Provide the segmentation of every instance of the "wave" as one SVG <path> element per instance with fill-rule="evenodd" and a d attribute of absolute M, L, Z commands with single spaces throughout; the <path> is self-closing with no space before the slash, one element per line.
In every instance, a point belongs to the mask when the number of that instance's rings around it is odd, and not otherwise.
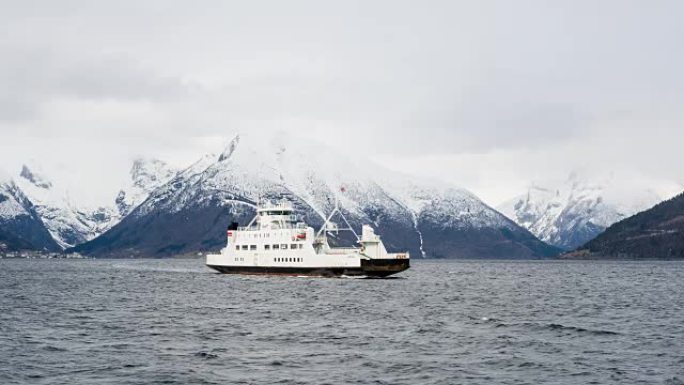
<path fill-rule="evenodd" d="M 570 326 L 557 323 L 533 323 L 529 322 L 521 323 L 514 323 L 510 324 L 500 321 L 499 319 L 486 317 L 479 317 L 467 316 L 472 320 L 485 323 L 495 323 L 495 327 L 499 328 L 502 327 L 520 327 L 531 328 L 539 330 L 561 331 L 574 332 L 580 334 L 587 334 L 601 336 L 621 335 L 621 333 L 608 330 L 596 329 L 592 329 L 576 326 Z"/>
<path fill-rule="evenodd" d="M 550 323 L 545 325 L 541 325 L 551 330 L 563 330 L 572 331 L 580 333 L 585 333 L 595 335 L 620 335 L 620 333 L 612 331 L 607 330 L 593 329 L 588 329 L 580 327 L 572 326 L 568 326 L 554 323 Z"/>
<path fill-rule="evenodd" d="M 512 327 L 521 326 L 541 330 L 568 332 L 572 332 L 580 334 L 585 334 L 599 336 L 606 336 L 621 335 L 621 333 L 608 330 L 595 329 L 591 329 L 575 326 L 571 326 L 554 323 L 528 323 L 512 324 L 498 323 L 495 327 Z"/>

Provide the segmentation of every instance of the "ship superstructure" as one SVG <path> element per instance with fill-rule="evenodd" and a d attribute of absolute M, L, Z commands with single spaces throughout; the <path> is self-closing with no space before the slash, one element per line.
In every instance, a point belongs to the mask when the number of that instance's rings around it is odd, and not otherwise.
<path fill-rule="evenodd" d="M 208 255 L 206 261 L 208 266 L 222 273 L 243 274 L 273 274 L 319 276 L 357 276 L 384 277 L 409 269 L 409 252 L 388 253 L 381 240 L 371 226 L 363 225 L 360 238 L 353 230 L 337 207 L 329 216 L 318 233 L 304 222 L 299 221 L 290 202 L 271 203 L 266 202 L 257 206 L 257 215 L 247 226 L 239 227 L 234 224 L 227 231 L 227 246 L 218 254 Z M 357 239 L 359 247 L 331 247 L 328 241 L 328 233 L 345 230 L 353 232 Z M 344 219 L 348 227 L 341 230 L 330 220 L 336 212 Z"/>

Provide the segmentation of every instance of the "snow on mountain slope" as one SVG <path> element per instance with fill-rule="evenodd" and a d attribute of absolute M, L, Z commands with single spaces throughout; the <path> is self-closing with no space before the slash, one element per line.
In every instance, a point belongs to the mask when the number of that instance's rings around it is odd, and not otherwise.
<path fill-rule="evenodd" d="M 58 181 L 52 181 L 38 165 L 34 164 L 23 166 L 16 182 L 21 191 L 25 194 L 52 237 L 63 250 L 88 241 L 103 233 L 117 223 L 131 211 L 146 199 L 150 192 L 164 184 L 176 174 L 175 170 L 162 161 L 156 160 L 137 159 L 133 164 L 130 173 L 131 178 L 128 183 L 119 193 L 112 203 L 96 207 L 92 207 L 80 204 L 71 199 L 68 189 Z M 10 210 L 10 206 L 6 204 L 4 210 Z M 20 209 L 12 206 L 13 211 Z"/>
<path fill-rule="evenodd" d="M 450 186 L 418 180 L 384 170 L 369 162 L 363 154 L 337 151 L 290 134 L 282 132 L 269 137 L 246 135 L 236 136 L 220 154 L 206 156 L 152 192 L 147 199 L 119 224 L 100 237 L 75 250 L 97 255 L 136 255 L 159 256 L 221 248 L 225 242 L 225 229 L 232 220 L 246 224 L 254 214 L 254 205 L 261 200 L 287 199 L 293 201 L 300 216 L 313 226 L 321 226 L 325 214 L 332 212 L 336 199 L 353 227 L 358 231 L 362 223 L 372 223 L 390 250 L 409 250 L 415 258 L 423 254 L 436 257 L 539 257 L 551 254 L 554 250 L 536 239 L 531 234 L 486 205 L 469 192 Z M 341 236 L 338 242 L 350 241 Z M 429 244 L 421 239 L 430 239 Z"/>
<path fill-rule="evenodd" d="M 94 208 L 79 206 L 70 200 L 68 191 L 58 183 L 52 181 L 35 165 L 28 166 L 24 165 L 18 178 L 17 183 L 33 204 L 35 209 L 55 241 L 63 248 L 67 248 L 82 243 L 95 237 L 110 227 L 118 220 L 118 216 L 111 208 L 103 207 Z"/>
<path fill-rule="evenodd" d="M 178 171 L 163 161 L 155 159 L 149 159 L 139 158 L 134 161 L 130 171 L 130 179 L 127 185 L 120 190 L 115 200 L 119 216 L 123 218 L 148 197 L 149 193 L 167 182 L 175 176 Z"/>
<path fill-rule="evenodd" d="M 664 197 L 646 188 L 629 188 L 617 186 L 614 178 L 604 178 L 597 180 L 584 180 L 574 173 L 561 184 L 546 186 L 532 185 L 526 193 L 504 203 L 497 208 L 503 213 L 547 243 L 566 249 L 573 249 L 585 243 L 603 231 L 612 224 L 648 208 L 661 201 Z"/>
<path fill-rule="evenodd" d="M 21 215 L 28 215 L 29 213 L 22 198 L 18 196 L 19 192 L 18 188 L 10 176 L 2 171 L 0 171 L 0 218 L 5 219 L 11 219 Z"/>
<path fill-rule="evenodd" d="M 20 250 L 36 250 L 55 251 L 59 248 L 46 229 L 39 216 L 35 211 L 33 205 L 10 176 L 4 172 L 0 170 L 0 252 Z"/>

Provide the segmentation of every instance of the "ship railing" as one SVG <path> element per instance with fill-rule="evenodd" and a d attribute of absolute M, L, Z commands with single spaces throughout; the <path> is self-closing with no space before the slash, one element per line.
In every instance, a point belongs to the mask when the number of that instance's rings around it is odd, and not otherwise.
<path fill-rule="evenodd" d="M 342 255 L 352 253 L 359 251 L 359 249 L 358 248 L 348 247 L 339 247 L 341 248 L 336 247 L 335 248 L 331 248 L 327 250 L 325 250 L 325 254 L 332 255 Z"/>
<path fill-rule="evenodd" d="M 283 230 L 291 229 L 302 230 L 306 230 L 308 227 L 306 223 L 302 222 L 294 224 L 286 222 L 284 222 L 281 226 L 276 229 Z M 236 229 L 239 231 L 255 231 L 262 230 L 257 226 L 240 226 Z"/>

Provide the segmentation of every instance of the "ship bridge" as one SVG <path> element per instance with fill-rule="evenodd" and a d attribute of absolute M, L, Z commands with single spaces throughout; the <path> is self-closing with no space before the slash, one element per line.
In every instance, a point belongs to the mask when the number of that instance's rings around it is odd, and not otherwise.
<path fill-rule="evenodd" d="M 270 203 L 269 202 L 258 206 L 257 212 L 257 216 L 255 217 L 257 230 L 266 229 L 293 229 L 298 228 L 305 229 L 307 224 L 302 223 L 298 223 L 297 215 L 294 214 L 294 206 L 289 202 Z"/>

